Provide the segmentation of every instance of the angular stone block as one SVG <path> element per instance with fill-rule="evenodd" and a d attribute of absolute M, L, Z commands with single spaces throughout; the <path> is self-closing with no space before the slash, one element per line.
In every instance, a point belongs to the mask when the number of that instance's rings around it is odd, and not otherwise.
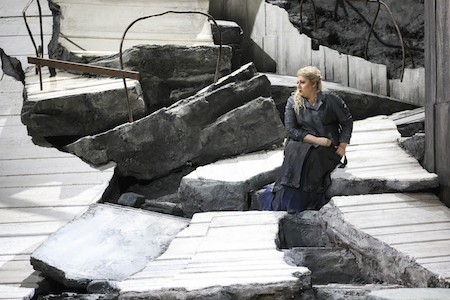
<path fill-rule="evenodd" d="M 223 160 L 198 168 L 194 171 L 182 179 L 178 192 L 178 197 L 182 203 L 183 210 L 189 215 L 198 212 L 236 210 L 249 210 L 249 193 L 253 190 L 257 189 L 266 184 L 273 182 L 276 178 L 279 169 L 283 160 L 283 150 L 275 150 L 273 151 L 244 155 L 229 159 Z"/>
<path fill-rule="evenodd" d="M 58 72 L 57 76 L 43 81 L 44 90 L 40 91 L 36 82 L 36 76 L 27 79 L 33 82 L 26 85 L 27 91 L 21 114 L 22 121 L 27 127 L 30 135 L 46 137 L 65 136 L 84 136 L 103 132 L 129 121 L 127 101 L 123 80 L 119 79 L 97 78 L 88 78 L 80 76 L 75 76 L 65 72 Z M 135 119 L 141 118 L 148 113 L 139 81 L 128 80 L 127 86 L 131 109 Z"/>
<path fill-rule="evenodd" d="M 92 280 L 109 280 L 120 281 L 140 270 L 150 261 L 154 260 L 169 244 L 176 235 L 189 224 L 187 219 L 154 213 L 111 205 L 93 204 L 83 215 L 69 223 L 52 235 L 39 247 L 31 254 L 31 262 L 34 268 L 70 288 L 85 289 Z"/>
<path fill-rule="evenodd" d="M 116 162 L 119 174 L 126 176 L 134 176 L 140 179 L 151 179 L 162 176 L 187 164 L 202 165 L 209 163 L 221 158 L 270 148 L 284 139 L 285 132 L 272 99 L 260 97 L 270 95 L 270 83 L 265 75 L 258 75 L 247 80 L 227 84 L 210 92 L 207 90 L 190 98 L 180 101 L 168 108 L 161 109 L 150 115 L 131 124 L 125 124 L 107 132 L 94 136 L 83 138 L 67 146 L 69 151 L 94 164 L 102 164 L 112 160 Z"/>

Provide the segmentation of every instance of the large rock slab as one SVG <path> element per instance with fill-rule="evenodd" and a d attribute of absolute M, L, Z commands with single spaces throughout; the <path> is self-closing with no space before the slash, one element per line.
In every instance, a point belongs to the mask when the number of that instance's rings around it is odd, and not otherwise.
<path fill-rule="evenodd" d="M 48 77 L 48 68 L 43 68 L 44 77 L 43 84 L 44 89 L 40 91 L 38 76 L 28 72 L 27 77 L 26 92 L 20 119 L 27 127 L 30 135 L 47 137 L 70 136 L 78 137 L 95 134 L 106 131 L 128 121 L 128 110 L 126 94 L 123 79 L 101 78 L 93 78 L 76 75 L 60 71 L 56 77 Z M 136 120 L 147 114 L 147 109 L 139 82 L 135 80 L 127 80 L 127 87 L 133 116 Z"/>
<path fill-rule="evenodd" d="M 283 252 L 277 250 L 276 243 L 280 220 L 287 213 L 283 212 L 258 212 L 216 212 L 195 214 L 188 227 L 177 235 L 165 253 L 149 264 L 141 271 L 117 284 L 121 299 L 236 299 L 244 300 L 253 299 L 291 299 L 311 288 L 310 272 L 307 268 L 288 265 L 283 258 Z"/>
<path fill-rule="evenodd" d="M 272 182 L 277 175 L 283 159 L 283 150 L 272 151 L 253 153 L 219 161 L 205 166 L 199 167 L 181 180 L 180 186 L 178 190 L 178 195 L 184 212 L 189 215 L 199 212 L 210 211 L 243 210 L 249 210 L 249 201 L 248 197 L 250 192 L 257 189 L 266 184 Z"/>
<path fill-rule="evenodd" d="M 438 177 L 435 173 L 430 173 L 423 168 L 415 158 L 407 153 L 398 145 L 398 141 L 401 137 L 394 122 L 386 116 L 378 116 L 355 122 L 352 137 L 346 153 L 349 162 L 345 168 L 337 168 L 331 175 L 332 183 L 327 192 L 328 196 L 341 195 L 350 195 L 395 192 L 405 192 L 418 191 L 436 188 L 439 186 Z"/>
<path fill-rule="evenodd" d="M 379 115 L 390 115 L 397 112 L 415 109 L 417 106 L 403 102 L 395 98 L 389 97 L 368 92 L 349 87 L 344 86 L 340 84 L 331 82 L 323 81 L 323 89 L 334 93 L 343 99 L 346 103 L 355 120 L 360 120 Z M 292 93 L 297 89 L 297 77 L 293 76 L 280 75 L 269 73 L 265 73 L 268 77 L 272 85 L 272 95 L 281 114 L 284 118 L 284 111 L 287 100 Z"/>
<path fill-rule="evenodd" d="M 107 280 L 120 281 L 140 270 L 148 263 L 160 255 L 178 233 L 188 225 L 187 219 L 111 205 L 93 204 L 82 216 L 69 223 L 52 235 L 39 247 L 31 254 L 31 262 L 34 268 L 70 288 L 85 289 L 92 280 Z"/>
<path fill-rule="evenodd" d="M 450 264 L 448 260 L 450 253 L 450 246 L 448 237 L 450 232 L 450 209 L 440 202 L 438 197 L 433 194 L 423 193 L 397 193 L 395 194 L 368 195 L 333 197 L 330 202 L 319 211 L 322 222 L 327 234 L 333 243 L 350 248 L 358 259 L 358 263 L 364 275 L 375 280 L 392 284 L 398 284 L 414 287 L 450 287 Z"/>
<path fill-rule="evenodd" d="M 175 102 L 193 95 L 200 89 L 213 83 L 217 65 L 217 60 L 220 54 L 221 59 L 219 67 L 220 76 L 227 75 L 231 72 L 231 63 L 232 55 L 231 48 L 227 46 L 223 47 L 220 53 L 220 46 L 192 46 L 192 47 L 172 45 L 138 45 L 123 51 L 123 63 L 125 69 L 136 71 L 140 73 L 140 81 L 148 109 L 152 112 L 160 108 L 170 106 Z M 90 58 L 89 63 L 93 65 L 120 69 L 120 62 L 119 53 L 114 55 L 98 57 L 94 59 Z"/>
<path fill-rule="evenodd" d="M 397 143 L 400 135 L 394 122 L 386 116 L 378 116 L 355 122 L 351 143 L 347 149 L 348 165 L 344 168 L 338 168 L 331 173 L 332 182 L 327 192 L 327 196 L 346 195 L 393 192 L 417 191 L 439 187 L 438 176 L 423 169 L 417 160 L 402 149 Z M 283 147 L 272 151 L 242 155 L 235 158 L 223 160 L 198 168 L 182 179 L 178 191 L 178 196 L 186 213 L 190 214 L 203 211 L 261 209 L 257 203 L 250 203 L 249 194 L 260 189 L 265 185 L 274 182 L 283 161 Z"/>
<path fill-rule="evenodd" d="M 243 81 L 231 82 L 210 91 L 208 90 L 176 103 L 168 108 L 163 108 L 131 124 L 124 124 L 104 133 L 83 138 L 67 146 L 67 150 L 94 164 L 102 164 L 112 160 L 116 162 L 118 174 L 126 176 L 134 176 L 139 179 L 153 179 L 164 175 L 187 164 L 203 165 L 225 157 L 271 148 L 275 144 L 281 143 L 285 135 L 284 129 L 272 99 L 267 97 L 270 93 L 270 83 L 264 75 L 257 75 Z"/>

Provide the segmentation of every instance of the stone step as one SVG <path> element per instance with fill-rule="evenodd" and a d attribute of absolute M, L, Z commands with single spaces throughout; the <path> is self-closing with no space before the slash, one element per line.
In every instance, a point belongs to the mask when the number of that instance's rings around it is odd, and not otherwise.
<path fill-rule="evenodd" d="M 208 212 L 194 215 L 189 226 L 174 239 L 165 253 L 152 262 L 148 263 L 144 269 L 118 284 L 122 299 L 131 299 L 137 295 L 144 297 L 149 294 L 157 295 L 163 298 L 171 293 L 170 289 L 175 289 L 180 297 L 197 297 L 204 292 L 213 289 L 218 293 L 226 292 L 231 294 L 238 299 L 254 299 L 255 295 L 273 295 L 286 294 L 293 295 L 304 289 L 310 289 L 310 272 L 307 268 L 288 265 L 283 259 L 284 253 L 277 250 L 275 241 L 279 228 L 279 221 L 285 216 L 285 212 Z"/>
<path fill-rule="evenodd" d="M 415 158 L 406 153 L 397 143 L 400 135 L 393 121 L 386 116 L 377 116 L 354 122 L 354 132 L 347 150 L 348 165 L 344 168 L 338 168 L 331 174 L 332 183 L 327 193 L 329 197 L 336 195 L 347 195 L 392 192 L 417 191 L 435 188 L 439 185 L 437 175 L 426 171 Z M 178 192 L 179 198 L 184 200 L 184 211 L 194 210 L 185 203 L 195 203 L 197 211 L 234 209 L 239 210 L 248 207 L 248 193 L 260 189 L 265 185 L 275 181 L 278 171 L 283 161 L 283 148 L 271 151 L 254 153 L 224 160 L 200 167 L 182 179 Z M 250 206 L 256 207 L 253 202 Z"/>
<path fill-rule="evenodd" d="M 326 226 L 328 235 L 334 243 L 347 245 L 361 255 L 360 264 L 367 264 L 371 267 L 367 271 L 377 278 L 388 283 L 399 283 L 416 287 L 443 287 L 450 284 L 450 208 L 446 207 L 434 194 L 415 193 L 348 196 L 333 197 L 329 204 L 322 208 L 320 212 Z"/>
<path fill-rule="evenodd" d="M 375 291 L 371 292 L 367 297 L 367 300 L 445 300 L 450 299 L 450 289 L 446 288 L 435 288 L 431 289 L 415 288 L 402 288 L 400 289 L 391 289 Z"/>

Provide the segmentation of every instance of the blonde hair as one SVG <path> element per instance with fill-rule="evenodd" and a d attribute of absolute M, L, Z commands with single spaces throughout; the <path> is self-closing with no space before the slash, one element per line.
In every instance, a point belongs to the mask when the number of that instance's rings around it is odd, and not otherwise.
<path fill-rule="evenodd" d="M 317 99 L 317 96 L 322 89 L 322 81 L 321 83 L 322 78 L 321 75 L 320 70 L 315 67 L 311 66 L 307 66 L 307 67 L 302 68 L 297 72 L 297 76 L 302 76 L 306 78 L 311 81 L 312 84 L 315 83 L 317 88 L 316 97 Z M 298 114 L 300 110 L 300 108 L 306 107 L 305 106 L 305 101 L 303 97 L 302 97 L 297 88 L 297 90 L 294 95 L 294 109 Z"/>

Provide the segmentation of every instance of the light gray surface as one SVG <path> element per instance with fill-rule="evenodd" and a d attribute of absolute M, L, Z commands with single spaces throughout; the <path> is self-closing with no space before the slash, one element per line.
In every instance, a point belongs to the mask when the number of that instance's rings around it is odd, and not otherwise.
<path fill-rule="evenodd" d="M 450 299 L 450 289 L 436 288 L 426 288 L 428 289 L 421 288 L 417 288 L 413 289 L 409 288 L 402 289 L 393 289 L 377 291 L 373 291 L 367 296 L 367 300 L 446 300 Z"/>
<path fill-rule="evenodd" d="M 93 204 L 83 215 L 69 223 L 50 236 L 46 241 L 31 254 L 31 261 L 35 269 L 39 270 L 45 274 L 71 288 L 85 288 L 93 280 L 109 280 L 120 281 L 144 268 L 146 264 L 156 258 L 168 245 L 175 236 L 188 225 L 189 220 L 182 218 L 119 206 L 100 204 Z"/>
<path fill-rule="evenodd" d="M 450 208 L 446 207 L 434 194 L 424 193 L 399 193 L 395 194 L 365 195 L 334 197 L 320 212 L 327 234 L 334 243 L 347 245 L 356 252 L 361 266 L 367 266 L 365 272 L 369 275 L 391 284 L 401 284 L 416 287 L 427 287 L 430 283 L 442 288 L 450 283 L 450 264 L 448 260 L 450 256 Z"/>
<path fill-rule="evenodd" d="M 208 212 L 194 215 L 188 227 L 179 233 L 165 253 L 149 264 L 140 272 L 117 284 L 121 294 L 122 299 L 130 299 L 135 295 L 144 296 L 150 294 L 158 295 L 164 298 L 171 288 L 178 288 L 179 297 L 192 296 L 217 286 L 218 295 L 216 299 L 230 296 L 226 294 L 221 296 L 219 291 L 227 291 L 239 299 L 255 299 L 255 295 L 263 295 L 270 292 L 276 295 L 298 292 L 302 289 L 310 288 L 310 272 L 307 268 L 290 266 L 283 259 L 283 252 L 277 251 L 275 241 L 278 232 L 279 220 L 284 216 L 286 212 Z"/>

